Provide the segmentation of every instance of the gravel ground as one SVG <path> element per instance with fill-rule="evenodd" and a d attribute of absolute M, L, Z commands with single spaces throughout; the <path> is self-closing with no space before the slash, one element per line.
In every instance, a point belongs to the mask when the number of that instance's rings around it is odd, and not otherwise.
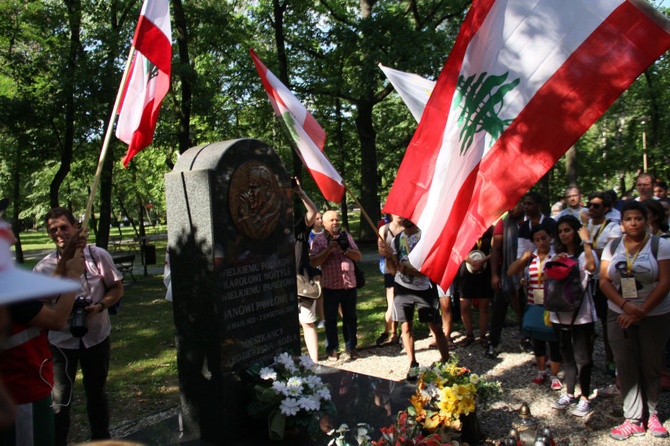
<path fill-rule="evenodd" d="M 540 427 L 550 427 L 557 445 L 603 445 L 622 444 L 608 437 L 609 430 L 623 421 L 622 397 L 593 397 L 592 402 L 593 412 L 586 417 L 580 418 L 570 415 L 569 411 L 558 411 L 551 408 L 551 404 L 560 396 L 561 392 L 551 390 L 548 383 L 539 386 L 531 382 L 536 373 L 536 367 L 531 364 L 532 355 L 522 352 L 519 346 L 519 331 L 513 327 L 505 327 L 498 358 L 494 360 L 487 358 L 481 345 L 477 342 L 467 347 L 457 347 L 451 352 L 459 357 L 460 364 L 479 374 L 486 374 L 492 379 L 500 381 L 503 389 L 503 398 L 484 411 L 478 411 L 481 428 L 486 438 L 482 444 L 498 444 L 506 435 L 521 404 L 527 402 Z M 362 357 L 354 361 L 340 361 L 334 364 L 323 362 L 329 366 L 351 371 L 398 381 L 404 380 L 410 363 L 400 345 L 385 345 L 361 350 Z M 606 375 L 602 337 L 596 339 L 594 358 L 595 364 L 592 381 L 592 389 L 602 389 L 614 381 Z M 428 347 L 433 338 L 426 338 L 415 341 L 418 362 L 427 366 L 441 358 L 437 349 Z M 648 434 L 643 437 L 634 437 L 623 443 L 629 445 L 670 445 L 670 439 L 658 439 Z M 670 393 L 663 392 L 660 399 L 659 415 L 666 428 L 670 428 Z M 456 332 L 453 337 L 456 342 L 463 337 Z"/>

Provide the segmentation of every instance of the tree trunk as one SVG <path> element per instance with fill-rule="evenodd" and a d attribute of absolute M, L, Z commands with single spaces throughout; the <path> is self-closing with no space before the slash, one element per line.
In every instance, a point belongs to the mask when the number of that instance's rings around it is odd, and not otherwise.
<path fill-rule="evenodd" d="M 377 157 L 376 148 L 376 133 L 373 123 L 373 101 L 363 100 L 358 102 L 357 111 L 358 112 L 355 120 L 357 132 L 361 146 L 361 191 L 359 200 L 362 206 L 373 222 L 379 221 L 380 215 L 378 192 Z M 375 240 L 377 236 L 374 229 L 370 227 L 361 214 L 360 233 L 360 240 Z"/>
<path fill-rule="evenodd" d="M 13 180 L 12 203 L 13 211 L 12 230 L 17 240 L 15 246 L 15 259 L 17 263 L 22 264 L 24 263 L 24 258 L 20 236 L 22 229 L 19 217 L 20 211 L 20 193 L 22 162 L 22 149 L 28 143 L 25 140 L 26 133 L 19 133 L 18 141 L 16 145 L 16 153 L 13 171 Z"/>
<path fill-rule="evenodd" d="M 576 146 L 572 145 L 566 153 L 566 177 L 568 186 L 578 186 L 577 182 L 578 176 L 578 170 L 577 153 Z"/>
<path fill-rule="evenodd" d="M 190 61 L 188 45 L 188 37 L 186 20 L 181 0 L 173 0 L 174 21 L 176 26 L 178 47 L 179 51 L 179 62 L 182 66 L 180 79 L 181 83 L 181 100 L 180 107 L 178 111 L 179 123 L 178 133 L 179 149 L 179 154 L 183 153 L 193 145 L 190 133 L 190 121 L 192 97 L 192 84 L 195 79 L 195 72 L 190 65 Z"/>
<path fill-rule="evenodd" d="M 65 0 L 70 31 L 70 44 L 68 62 L 65 70 L 64 77 L 63 87 L 65 102 L 65 116 L 64 120 L 65 134 L 61 151 L 61 163 L 50 185 L 50 191 L 49 195 L 51 208 L 59 206 L 59 191 L 62 184 L 70 171 L 72 158 L 74 139 L 75 105 L 75 89 L 76 77 L 78 66 L 78 58 L 82 47 L 80 39 L 81 19 L 81 0 Z"/>

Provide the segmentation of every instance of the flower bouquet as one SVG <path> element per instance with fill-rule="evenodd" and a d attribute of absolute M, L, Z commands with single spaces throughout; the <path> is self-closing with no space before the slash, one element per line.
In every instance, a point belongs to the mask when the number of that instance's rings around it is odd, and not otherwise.
<path fill-rule="evenodd" d="M 324 416 L 334 416 L 335 408 L 331 401 L 330 390 L 314 372 L 316 366 L 308 356 L 300 356 L 296 362 L 289 353 L 282 353 L 274 357 L 274 362 L 269 366 L 263 366 L 257 363 L 246 371 L 253 379 L 253 395 L 252 400 L 248 406 L 248 413 L 253 417 L 267 417 L 268 421 L 269 437 L 273 440 L 282 440 L 288 428 L 305 428 L 310 436 L 315 437 L 320 430 L 319 423 Z"/>
<path fill-rule="evenodd" d="M 467 368 L 458 366 L 458 359 L 454 356 L 450 361 L 446 363 L 437 363 L 430 367 L 419 367 L 412 372 L 419 376 L 416 393 L 410 399 L 411 406 L 407 410 L 409 415 L 429 433 L 440 432 L 443 437 L 455 432 L 460 432 L 463 428 L 462 417 L 467 415 L 474 414 L 477 406 L 484 407 L 495 398 L 501 395 L 500 383 L 488 381 L 473 373 Z"/>
<path fill-rule="evenodd" d="M 422 425 L 417 422 L 416 418 L 408 415 L 408 410 L 399 412 L 396 423 L 386 428 L 381 428 L 382 437 L 377 441 L 371 441 L 373 446 L 443 446 L 448 444 L 442 442 L 441 435 L 437 434 L 424 435 L 424 431 Z"/>

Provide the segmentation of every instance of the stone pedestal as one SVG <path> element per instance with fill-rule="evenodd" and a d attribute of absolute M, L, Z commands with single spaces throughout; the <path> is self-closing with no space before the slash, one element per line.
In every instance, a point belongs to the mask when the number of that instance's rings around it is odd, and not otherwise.
<path fill-rule="evenodd" d="M 246 369 L 254 362 L 269 360 L 283 350 L 299 355 L 300 343 L 296 293 L 292 203 L 290 177 L 273 148 L 258 140 L 242 139 L 215 143 L 192 148 L 182 154 L 173 171 L 166 175 L 168 234 L 178 361 L 184 429 L 187 436 L 216 444 L 233 444 L 249 429 L 246 413 L 247 393 L 241 379 Z"/>

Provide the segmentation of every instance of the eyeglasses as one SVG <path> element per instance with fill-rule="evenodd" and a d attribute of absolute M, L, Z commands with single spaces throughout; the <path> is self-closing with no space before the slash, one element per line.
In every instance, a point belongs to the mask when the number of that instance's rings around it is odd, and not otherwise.
<path fill-rule="evenodd" d="M 588 202 L 587 205 L 589 208 L 593 207 L 594 209 L 598 209 L 602 207 L 602 203 Z"/>

